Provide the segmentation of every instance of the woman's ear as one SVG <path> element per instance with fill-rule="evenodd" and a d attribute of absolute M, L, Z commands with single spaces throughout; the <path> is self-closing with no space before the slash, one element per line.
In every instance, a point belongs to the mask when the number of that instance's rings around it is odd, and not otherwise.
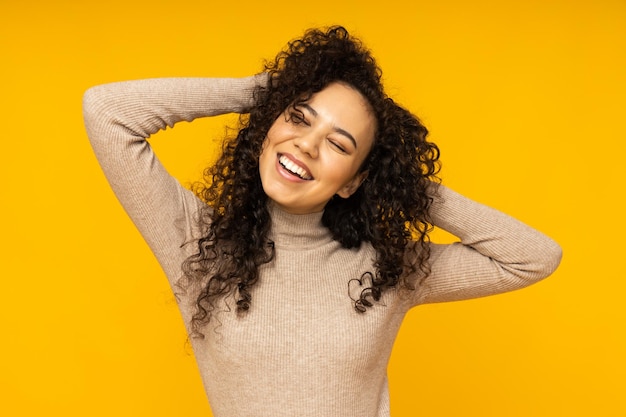
<path fill-rule="evenodd" d="M 348 198 L 357 191 L 359 187 L 368 176 L 368 171 L 364 171 L 355 175 L 349 183 L 348 183 L 342 188 L 336 194 L 343 198 Z"/>

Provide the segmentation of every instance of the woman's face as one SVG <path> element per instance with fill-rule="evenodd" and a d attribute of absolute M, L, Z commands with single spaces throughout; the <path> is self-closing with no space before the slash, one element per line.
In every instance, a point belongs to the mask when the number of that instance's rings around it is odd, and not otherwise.
<path fill-rule="evenodd" d="M 295 108 L 289 107 L 275 121 L 267 133 L 259 163 L 260 175 L 265 193 L 282 209 L 292 214 L 304 214 L 322 211 L 329 200 L 336 194 L 344 198 L 354 193 L 368 173 L 358 171 L 370 151 L 374 140 L 376 121 L 365 98 L 356 90 L 342 83 L 332 83 Z"/>

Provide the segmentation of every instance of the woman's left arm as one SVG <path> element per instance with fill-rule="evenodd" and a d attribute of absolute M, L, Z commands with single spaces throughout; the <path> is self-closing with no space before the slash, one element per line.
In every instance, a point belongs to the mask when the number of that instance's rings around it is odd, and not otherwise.
<path fill-rule="evenodd" d="M 480 297 L 510 291 L 528 286 L 552 274 L 559 265 L 562 254 L 561 247 L 552 239 L 519 221 L 494 209 L 471 200 L 441 185 L 432 185 L 434 199 L 431 209 L 431 219 L 434 225 L 458 237 L 460 242 L 444 245 L 432 244 L 430 261 L 431 273 L 423 282 L 417 292 L 418 303 L 427 303 L 451 301 Z"/>

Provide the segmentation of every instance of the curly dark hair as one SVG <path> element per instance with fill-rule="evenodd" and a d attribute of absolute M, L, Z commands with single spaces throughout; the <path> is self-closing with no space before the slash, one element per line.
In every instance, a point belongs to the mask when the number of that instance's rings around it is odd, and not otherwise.
<path fill-rule="evenodd" d="M 236 299 L 236 311 L 241 313 L 249 309 L 252 297 L 251 289 L 258 281 L 260 265 L 271 262 L 274 255 L 274 245 L 268 238 L 271 221 L 259 173 L 259 159 L 267 132 L 275 120 L 290 106 L 307 100 L 333 82 L 342 82 L 358 90 L 369 103 L 378 123 L 373 146 L 360 170 L 368 173 L 367 178 L 355 193 L 347 199 L 335 196 L 327 203 L 322 218 L 323 223 L 345 248 L 354 248 L 366 241 L 373 246 L 377 254 L 370 286 L 366 288 L 353 300 L 356 311 L 364 312 L 379 300 L 384 290 L 401 285 L 414 290 L 417 281 L 406 279 L 411 274 L 423 280 L 430 272 L 428 234 L 432 227 L 428 214 L 432 200 L 426 191 L 439 169 L 439 151 L 436 145 L 426 140 L 427 130 L 414 115 L 397 104 L 385 94 L 382 83 L 382 73 L 369 51 L 343 27 L 335 26 L 325 29 L 311 29 L 301 38 L 293 41 L 272 61 L 265 64 L 264 72 L 268 74 L 268 84 L 257 87 L 254 94 L 255 104 L 247 115 L 241 115 L 238 134 L 225 142 L 222 154 L 216 164 L 204 170 L 204 182 L 195 184 L 194 191 L 209 207 L 200 220 L 206 228 L 206 235 L 198 241 L 198 251 L 183 263 L 183 273 L 188 285 L 194 283 L 199 286 L 192 328 L 197 331 L 210 320 L 219 299 L 231 295 Z M 408 243 L 416 240 L 414 261 L 407 264 L 405 256 Z"/>

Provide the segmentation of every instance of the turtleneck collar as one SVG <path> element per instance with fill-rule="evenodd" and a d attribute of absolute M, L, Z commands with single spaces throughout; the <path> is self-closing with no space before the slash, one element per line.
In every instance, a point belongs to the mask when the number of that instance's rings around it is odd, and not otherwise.
<path fill-rule="evenodd" d="M 270 202 L 268 208 L 272 222 L 270 234 L 270 238 L 274 241 L 275 246 L 284 249 L 301 249 L 317 247 L 332 240 L 332 236 L 330 232 L 322 223 L 323 212 L 297 215 L 289 213 L 278 207 Z"/>

